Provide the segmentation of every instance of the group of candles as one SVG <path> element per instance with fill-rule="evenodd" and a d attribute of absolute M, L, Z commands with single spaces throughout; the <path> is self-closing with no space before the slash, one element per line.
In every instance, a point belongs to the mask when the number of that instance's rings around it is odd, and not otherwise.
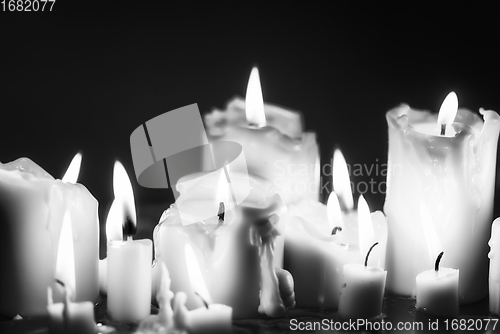
<path fill-rule="evenodd" d="M 215 110 L 204 117 L 204 130 L 210 142 L 209 150 L 200 150 L 200 173 L 187 175 L 178 179 L 175 190 L 180 194 L 175 203 L 165 211 L 154 231 L 154 261 L 152 240 L 132 240 L 137 225 L 132 184 L 123 166 L 117 161 L 113 176 L 114 199 L 106 220 L 107 259 L 98 261 L 97 201 L 83 185 L 77 183 L 80 155 L 62 180 L 56 180 L 29 159 L 20 159 L 0 166 L 0 217 L 4 230 L 0 242 L 5 257 L 0 257 L 0 266 L 5 269 L 0 281 L 0 314 L 7 317 L 49 314 L 51 333 L 73 332 L 89 333 L 96 331 L 91 302 L 97 302 L 99 292 L 106 294 L 108 315 L 115 321 L 141 323 L 137 331 L 159 333 L 170 328 L 196 333 L 230 331 L 232 318 L 250 318 L 263 314 L 277 318 L 295 306 L 334 309 L 344 318 L 374 318 L 381 314 L 385 291 L 416 298 L 416 308 L 431 315 L 458 316 L 459 305 L 476 302 L 488 294 L 488 241 L 490 234 L 489 293 L 491 313 L 500 315 L 500 262 L 496 259 L 500 240 L 500 219 L 491 225 L 498 136 L 500 129 L 500 117 L 493 111 L 479 110 L 485 119 L 458 107 L 458 99 L 453 92 L 447 96 L 438 115 L 401 105 L 386 113 L 389 130 L 389 154 L 385 210 L 371 213 L 365 198 L 360 196 L 355 210 L 346 161 L 339 150 L 335 151 L 333 161 L 334 192 L 330 194 L 326 205 L 320 202 L 319 152 L 314 132 L 305 132 L 300 113 L 264 103 L 257 69 L 253 68 L 245 100 L 234 98 L 223 111 Z M 150 316 L 151 298 L 155 298 L 160 307 L 158 315 Z"/>

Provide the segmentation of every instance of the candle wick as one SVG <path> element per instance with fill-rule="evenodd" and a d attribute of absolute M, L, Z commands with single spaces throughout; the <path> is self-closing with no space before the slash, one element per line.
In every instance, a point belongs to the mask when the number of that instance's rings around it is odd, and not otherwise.
<path fill-rule="evenodd" d="M 339 226 L 335 226 L 332 231 L 331 234 L 332 235 L 336 235 L 337 232 L 341 232 L 342 231 L 342 227 Z"/>
<path fill-rule="evenodd" d="M 365 259 L 364 266 L 367 267 L 368 259 L 371 252 L 373 248 L 377 245 L 378 245 L 378 242 L 375 242 L 370 248 L 367 253 Z"/>
<path fill-rule="evenodd" d="M 202 300 L 202 301 L 207 309 L 209 308 L 209 306 L 205 299 L 197 292 L 194 293 Z"/>
<path fill-rule="evenodd" d="M 218 214 L 217 212 L 218 220 L 218 224 L 219 226 L 223 224 L 224 223 L 225 215 L 225 206 L 223 202 L 220 202 L 219 205 Z"/>
<path fill-rule="evenodd" d="M 444 251 L 442 251 L 438 256 L 435 263 L 435 271 L 438 272 L 439 270 L 439 265 L 442 257 L 444 253 Z"/>
<path fill-rule="evenodd" d="M 441 124 L 441 128 L 440 133 L 441 136 L 444 136 L 446 131 L 446 124 Z"/>
<path fill-rule="evenodd" d="M 60 284 L 62 287 L 66 287 L 65 286 L 64 282 L 63 282 L 60 280 L 56 278 L 55 280 L 56 284 Z"/>
<path fill-rule="evenodd" d="M 134 222 L 128 213 L 126 213 L 125 219 L 122 226 L 124 239 L 126 235 L 127 236 L 131 236 L 135 235 L 137 228 L 136 224 Z"/>

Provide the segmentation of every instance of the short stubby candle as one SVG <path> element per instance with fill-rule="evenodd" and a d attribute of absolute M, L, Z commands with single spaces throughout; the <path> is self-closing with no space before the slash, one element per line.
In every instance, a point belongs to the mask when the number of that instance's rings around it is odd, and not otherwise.
<path fill-rule="evenodd" d="M 422 272 L 416 278 L 416 307 L 418 311 L 431 315 L 438 316 L 443 316 L 454 317 L 458 316 L 459 310 L 458 290 L 459 284 L 459 270 L 448 268 L 438 268 L 440 257 L 438 257 L 435 269 Z"/>
<path fill-rule="evenodd" d="M 235 98 L 228 102 L 225 110 L 216 109 L 205 115 L 204 120 L 207 131 L 208 138 L 211 142 L 220 140 L 238 142 L 243 148 L 247 165 L 242 167 L 246 173 L 247 167 L 249 173 L 269 180 L 275 184 L 275 188 L 286 204 L 306 198 L 319 199 L 319 177 L 320 179 L 319 151 L 315 133 L 303 131 L 302 115 L 298 112 L 263 103 L 261 94 L 252 94 L 252 90 L 260 91 L 260 81 L 252 79 L 258 76 L 253 70 L 249 81 L 246 100 Z M 237 167 L 234 171 L 240 171 Z"/>
<path fill-rule="evenodd" d="M 29 159 L 21 158 L 12 162 L 0 165 L 0 222 L 2 233 L 0 233 L 0 265 L 2 272 L 0 279 L 0 314 L 7 317 L 14 317 L 17 313 L 24 317 L 47 314 L 47 287 L 54 288 L 56 264 L 61 228 L 64 217 L 68 215 L 72 223 L 74 247 L 76 283 L 74 290 L 75 301 L 97 301 L 99 295 L 98 286 L 98 231 L 99 227 L 97 211 L 98 203 L 85 186 L 55 179 L 39 166 Z"/>
<path fill-rule="evenodd" d="M 354 263 L 347 264 L 343 266 L 343 285 L 340 293 L 339 308 L 339 316 L 344 319 L 371 319 L 380 316 L 382 312 L 383 301 L 384 295 L 387 272 L 380 267 L 373 267 L 367 265 L 369 255 L 371 251 L 377 244 L 376 242 L 369 250 L 364 264 Z"/>
<path fill-rule="evenodd" d="M 184 291 L 187 295 L 186 305 L 190 310 L 204 305 L 198 294 L 217 303 L 232 306 L 234 318 L 243 318 L 257 316 L 261 313 L 273 316 L 282 314 L 289 305 L 281 297 L 280 293 L 283 289 L 283 281 L 277 268 L 282 267 L 283 249 L 282 224 L 279 217 L 285 207 L 279 196 L 272 191 L 272 185 L 269 181 L 230 171 L 230 187 L 219 182 L 225 182 L 225 174 L 221 169 L 219 177 L 214 173 L 199 178 L 187 188 L 180 187 L 184 183 L 179 179 L 178 189 L 181 194 L 176 203 L 166 210 L 154 231 L 155 253 L 155 266 L 162 262 L 166 264 L 172 280 L 172 292 Z M 238 191 L 248 188 L 242 184 L 249 184 L 250 194 L 241 204 L 225 211 L 222 204 L 239 197 Z M 213 217 L 200 220 L 197 213 L 208 209 L 213 209 Z M 232 189 L 236 194 L 221 195 L 217 188 Z"/>
<path fill-rule="evenodd" d="M 415 276 L 432 265 L 432 259 L 428 258 L 420 207 L 423 202 L 446 254 L 445 266 L 460 269 L 459 298 L 461 304 L 473 303 L 485 297 L 488 292 L 488 248 L 487 244 L 492 217 L 497 145 L 500 126 L 500 117 L 495 111 L 481 109 L 480 113 L 484 119 L 465 109 L 458 109 L 454 123 L 452 118 L 444 128 L 437 121 L 437 115 L 426 111 L 412 109 L 404 104 L 389 111 L 386 116 L 389 129 L 389 146 L 386 202 L 384 208 L 388 222 L 389 233 L 386 264 L 388 272 L 387 289 L 393 293 L 406 296 L 415 296 Z M 456 108 L 457 102 L 447 105 Z"/>

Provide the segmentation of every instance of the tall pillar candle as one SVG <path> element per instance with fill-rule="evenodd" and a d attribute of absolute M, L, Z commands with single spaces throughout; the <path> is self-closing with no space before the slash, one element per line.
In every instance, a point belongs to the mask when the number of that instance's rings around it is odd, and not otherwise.
<path fill-rule="evenodd" d="M 209 140 L 213 142 L 221 140 L 237 142 L 242 145 L 246 160 L 246 164 L 241 169 L 250 173 L 267 179 L 274 183 L 276 190 L 286 204 L 298 201 L 305 198 L 319 199 L 319 151 L 315 133 L 303 131 L 302 115 L 300 113 L 264 103 L 257 69 L 253 68 L 248 85 L 246 100 L 235 98 L 229 101 L 224 111 L 216 109 L 205 115 L 204 120 Z M 237 165 L 235 171 L 241 171 Z"/>
<path fill-rule="evenodd" d="M 11 318 L 19 313 L 22 317 L 47 314 L 47 287 L 54 288 L 55 266 L 63 216 L 68 213 L 72 220 L 76 276 L 75 301 L 96 301 L 98 297 L 98 219 L 97 212 L 98 202 L 83 185 L 57 180 L 29 159 L 22 158 L 12 162 L 0 165 L 0 224 L 3 231 L 0 235 L 0 252 L 5 255 L 0 257 L 0 265 L 3 273 L 0 278 L 0 314 Z"/>
<path fill-rule="evenodd" d="M 438 124 L 438 116 L 427 111 L 413 109 L 404 104 L 389 111 L 386 116 L 389 129 L 389 148 L 386 202 L 384 208 L 388 220 L 389 234 L 386 264 L 388 272 L 387 287 L 389 291 L 400 295 L 415 296 L 415 276 L 432 265 L 428 257 L 422 255 L 427 253 L 419 206 L 422 201 L 426 206 L 447 257 L 444 266 L 460 269 L 459 298 L 462 304 L 475 302 L 486 296 L 488 271 L 487 245 L 492 217 L 497 145 L 500 126 L 500 117 L 495 111 L 480 109 L 481 117 L 465 109 L 459 109 L 453 124 L 453 117 L 445 127 L 446 131 L 442 136 L 439 128 L 444 123 Z M 443 103 L 442 112 L 445 108 L 457 109 L 458 102 L 448 104 Z"/>

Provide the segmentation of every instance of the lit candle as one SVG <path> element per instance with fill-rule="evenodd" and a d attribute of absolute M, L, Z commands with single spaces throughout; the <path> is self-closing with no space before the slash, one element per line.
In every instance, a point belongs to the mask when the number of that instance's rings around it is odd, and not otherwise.
<path fill-rule="evenodd" d="M 51 334 L 64 334 L 68 333 L 83 334 L 91 334 L 96 333 L 96 326 L 94 318 L 94 312 L 93 303 L 88 301 L 77 303 L 72 302 L 74 289 L 76 285 L 75 268 L 75 264 L 72 223 L 70 216 L 66 212 L 62 224 L 58 250 L 58 255 L 56 263 L 56 279 L 63 284 L 63 302 L 53 304 L 52 288 L 48 286 L 48 292 L 47 309 L 49 316 L 49 328 Z"/>
<path fill-rule="evenodd" d="M 108 220 L 106 229 L 108 242 L 107 254 L 108 258 L 107 286 L 108 290 L 107 301 L 108 312 L 113 319 L 122 322 L 137 322 L 145 318 L 150 314 L 151 296 L 151 285 L 152 241 L 148 239 L 138 240 L 131 240 L 136 230 L 136 213 L 132 186 L 126 171 L 121 163 L 116 162 L 114 167 L 113 184 L 114 195 L 119 209 L 116 213 L 115 219 Z"/>
<path fill-rule="evenodd" d="M 446 117 L 434 115 L 429 112 L 411 109 L 408 105 L 401 105 L 386 114 L 389 128 L 389 150 L 386 200 L 384 210 L 388 218 L 389 236 L 386 265 L 388 271 L 387 290 L 400 295 L 415 296 L 415 276 L 432 265 L 432 260 L 420 255 L 427 251 L 423 236 L 424 232 L 420 220 L 419 203 L 423 201 L 429 212 L 446 256 L 447 266 L 460 269 L 459 298 L 462 304 L 478 301 L 487 295 L 488 249 L 487 245 L 492 217 L 496 155 L 500 121 L 499 115 L 493 111 L 480 109 L 484 121 L 474 113 L 464 109 L 457 110 L 456 95 L 451 94 L 443 104 L 439 114 L 447 113 Z M 444 124 L 445 134 L 440 135 Z M 456 112 L 455 122 L 451 123 Z"/>
<path fill-rule="evenodd" d="M 311 307 L 337 308 L 342 280 L 342 269 L 345 264 L 352 263 L 361 263 L 369 247 L 376 240 L 380 241 L 379 250 L 375 249 L 371 255 L 369 261 L 369 266 L 379 266 L 383 268 L 385 260 L 385 251 L 387 240 L 387 227 L 384 214 L 380 210 L 370 214 L 369 208 L 362 195 L 358 202 L 359 210 L 354 210 L 351 188 L 346 161 L 339 150 L 335 150 L 333 162 L 333 175 L 334 189 L 340 193 L 331 193 L 326 205 L 313 200 L 304 200 L 297 204 L 289 206 L 289 211 L 283 219 L 286 223 L 285 236 L 285 268 L 289 270 L 294 277 L 295 285 L 295 296 L 298 307 Z M 345 210 L 341 212 L 341 202 Z"/>
<path fill-rule="evenodd" d="M 496 315 L 500 315 L 500 261 L 498 261 L 498 253 L 500 250 L 500 218 L 496 218 L 492 225 L 491 233 L 491 237 L 489 241 L 490 251 L 488 255 L 490 260 L 489 275 L 489 309 L 492 314 Z"/>
<path fill-rule="evenodd" d="M 0 257 L 0 265 L 3 273 L 0 278 L 0 314 L 7 317 L 12 317 L 18 314 L 24 317 L 47 314 L 47 290 L 49 286 L 54 287 L 55 265 L 57 257 L 62 222 L 65 215 L 69 214 L 72 222 L 76 276 L 78 277 L 74 291 L 76 301 L 96 301 L 98 297 L 98 230 L 97 201 L 83 185 L 72 183 L 77 181 L 74 175 L 70 181 L 69 174 L 78 175 L 78 171 L 72 172 L 73 167 L 69 168 L 66 182 L 56 180 L 40 167 L 26 157 L 0 165 L 0 211 L 2 215 L 3 232 L 0 236 L 1 253 L 9 255 Z M 72 163 L 72 166 L 78 167 L 78 163 Z"/>
<path fill-rule="evenodd" d="M 459 270 L 448 268 L 439 268 L 439 263 L 443 255 L 442 251 L 436 259 L 434 270 L 428 270 L 421 273 L 416 277 L 416 306 L 418 311 L 428 314 L 438 316 L 443 316 L 454 317 L 458 316 L 459 310 L 458 290 L 459 288 Z"/>
<path fill-rule="evenodd" d="M 169 270 L 172 281 L 173 292 L 184 291 L 187 297 L 186 305 L 189 310 L 203 305 L 188 277 L 189 271 L 193 266 L 199 270 L 212 300 L 216 303 L 232 306 L 235 319 L 256 316 L 261 312 L 271 315 L 278 309 L 283 311 L 288 306 L 280 299 L 281 285 L 275 267 L 281 267 L 283 248 L 283 237 L 279 236 L 282 224 L 272 219 L 274 213 L 279 213 L 285 209 L 280 197 L 273 192 L 269 181 L 235 172 L 231 169 L 229 184 L 218 184 L 227 181 L 220 173 L 225 174 L 224 170 L 197 178 L 194 183 L 186 187 L 186 183 L 180 179 L 177 188 L 181 194 L 176 203 L 166 210 L 154 232 L 156 264 L 164 262 Z M 229 203 L 233 197 L 241 197 L 240 192 L 249 187 L 250 193 L 243 203 L 238 206 L 225 205 L 226 210 L 222 222 L 219 208 L 221 201 L 219 189 L 231 189 L 231 194 L 225 197 Z M 201 212 L 208 209 L 212 210 L 212 218 L 200 219 Z M 185 251 L 190 248 L 192 252 Z"/>
<path fill-rule="evenodd" d="M 270 105 L 264 104 L 259 76 L 257 68 L 253 68 L 248 83 L 246 101 L 237 98 L 232 100 L 228 103 L 225 111 L 214 110 L 212 113 L 206 114 L 204 119 L 207 130 L 208 137 L 211 142 L 218 141 L 233 141 L 242 145 L 247 165 L 236 167 L 233 171 L 247 171 L 252 174 L 268 179 L 274 183 L 276 190 L 287 204 L 306 198 L 319 199 L 319 152 L 315 134 L 311 132 L 303 132 L 302 115 L 298 112 L 292 111 Z"/>
<path fill-rule="evenodd" d="M 371 250 L 379 243 L 374 243 L 366 254 L 364 264 L 354 263 L 347 264 L 343 266 L 343 283 L 340 295 L 338 313 L 341 318 L 360 319 L 370 319 L 381 315 L 384 295 L 387 272 L 380 267 L 376 267 L 368 266 L 368 260 Z"/>

